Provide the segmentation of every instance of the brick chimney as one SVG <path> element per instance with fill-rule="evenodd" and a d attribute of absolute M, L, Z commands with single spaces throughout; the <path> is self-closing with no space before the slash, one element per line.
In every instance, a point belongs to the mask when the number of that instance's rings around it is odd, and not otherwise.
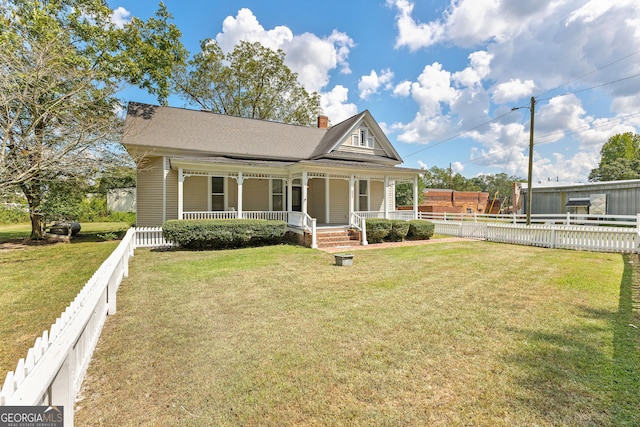
<path fill-rule="evenodd" d="M 317 127 L 321 129 L 327 129 L 329 126 L 329 120 L 327 116 L 318 116 L 317 121 Z"/>

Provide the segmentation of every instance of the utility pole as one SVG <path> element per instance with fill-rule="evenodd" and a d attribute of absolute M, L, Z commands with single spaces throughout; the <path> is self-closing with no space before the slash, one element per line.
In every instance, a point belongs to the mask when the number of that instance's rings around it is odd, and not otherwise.
<path fill-rule="evenodd" d="M 530 129 L 529 148 L 528 171 L 528 192 L 527 205 L 526 224 L 528 227 L 531 223 L 532 197 L 532 180 L 533 158 L 534 134 L 534 126 L 535 104 L 535 98 L 531 96 L 530 113 Z"/>

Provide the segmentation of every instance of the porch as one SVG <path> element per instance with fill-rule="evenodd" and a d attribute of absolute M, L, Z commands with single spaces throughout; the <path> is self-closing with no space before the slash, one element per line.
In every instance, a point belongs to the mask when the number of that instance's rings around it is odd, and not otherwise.
<path fill-rule="evenodd" d="M 364 211 L 352 212 L 349 223 L 337 224 L 318 223 L 316 219 L 303 212 L 291 211 L 241 211 L 232 210 L 228 211 L 194 211 L 182 213 L 182 219 L 252 219 L 275 220 L 283 221 L 287 223 L 289 231 L 299 234 L 304 238 L 308 235 L 311 248 L 318 248 L 318 234 L 324 232 L 337 229 L 357 231 L 359 245 L 367 245 L 366 224 L 366 219 L 379 218 L 409 220 L 418 218 L 417 213 L 412 210 L 382 211 Z"/>

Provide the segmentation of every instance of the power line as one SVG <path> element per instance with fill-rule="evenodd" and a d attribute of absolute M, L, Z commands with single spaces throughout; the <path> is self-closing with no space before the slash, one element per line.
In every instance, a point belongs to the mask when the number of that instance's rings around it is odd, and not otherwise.
<path fill-rule="evenodd" d="M 436 146 L 440 145 L 453 139 L 461 136 L 472 131 L 491 123 L 496 121 L 514 112 L 510 111 L 506 113 L 488 121 L 482 123 L 472 128 L 470 128 L 450 137 L 435 143 L 429 144 L 424 148 L 404 156 L 406 158 L 427 150 Z"/>
<path fill-rule="evenodd" d="M 548 90 L 538 95 L 536 98 L 540 97 L 548 93 L 569 85 L 590 75 L 600 71 L 608 67 L 631 57 L 635 55 L 640 54 L 640 50 L 639 50 L 618 59 L 602 66 L 601 67 L 582 75 L 554 88 Z M 542 100 L 546 100 L 551 98 L 540 99 Z"/>
<path fill-rule="evenodd" d="M 639 73 L 625 77 L 612 81 L 596 85 L 590 87 L 577 90 L 569 92 L 566 92 L 560 96 L 564 96 L 583 92 L 597 88 L 605 86 L 634 78 L 640 76 L 640 73 Z M 552 97 L 548 97 L 550 98 L 535 98 L 538 100 L 542 101 L 552 99 Z"/>

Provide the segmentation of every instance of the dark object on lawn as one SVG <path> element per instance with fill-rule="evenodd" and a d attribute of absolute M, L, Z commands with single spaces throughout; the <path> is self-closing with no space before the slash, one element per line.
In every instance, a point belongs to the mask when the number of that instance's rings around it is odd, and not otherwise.
<path fill-rule="evenodd" d="M 63 235 L 69 235 L 74 236 L 80 232 L 81 228 L 80 223 L 76 222 L 65 221 L 56 223 L 50 227 L 48 233 L 52 234 Z"/>

